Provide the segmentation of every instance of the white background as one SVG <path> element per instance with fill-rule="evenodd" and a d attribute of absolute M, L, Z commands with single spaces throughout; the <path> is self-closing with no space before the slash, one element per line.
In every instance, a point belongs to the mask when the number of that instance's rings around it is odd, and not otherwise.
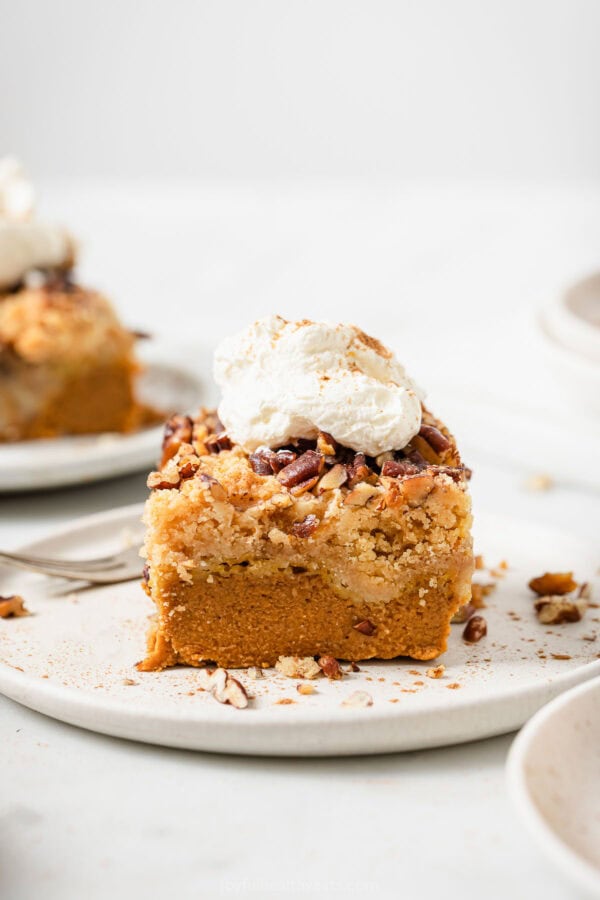
<path fill-rule="evenodd" d="M 0 144 L 22 156 L 37 175 L 99 174 L 138 177 L 342 177 L 576 179 L 600 176 L 600 75 L 598 57 L 600 6 L 595 0 L 367 0 L 161 0 L 155 2 L 135 0 L 0 0 Z"/>

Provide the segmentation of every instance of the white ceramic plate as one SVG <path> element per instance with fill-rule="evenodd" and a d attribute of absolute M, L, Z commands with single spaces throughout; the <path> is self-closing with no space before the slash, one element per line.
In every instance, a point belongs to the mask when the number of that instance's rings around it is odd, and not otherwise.
<path fill-rule="evenodd" d="M 145 655 L 145 634 L 153 608 L 137 582 L 73 592 L 72 585 L 5 569 L 0 574 L 0 594 L 22 593 L 34 616 L 0 621 L 0 692 L 29 707 L 72 724 L 119 737 L 191 749 L 267 755 L 346 755 L 415 749 L 465 741 L 512 731 L 556 694 L 600 672 L 600 638 L 594 643 L 583 638 L 600 631 L 598 610 L 591 610 L 583 622 L 549 629 L 540 625 L 534 617 L 527 580 L 545 570 L 564 567 L 587 579 L 597 569 L 597 547 L 560 532 L 501 518 L 480 517 L 476 524 L 476 545 L 491 564 L 507 558 L 511 568 L 489 599 L 488 636 L 475 646 L 462 643 L 460 626 L 454 626 L 445 662 L 446 675 L 437 681 L 426 677 L 427 664 L 409 660 L 361 664 L 361 671 L 332 683 L 319 678 L 315 696 L 299 696 L 295 682 L 271 672 L 265 678 L 252 682 L 243 669 L 239 676 L 255 697 L 245 711 L 217 704 L 210 695 L 198 691 L 198 672 L 191 668 L 178 668 L 160 673 L 137 673 L 134 663 Z M 140 507 L 135 506 L 82 519 L 58 533 L 27 548 L 48 555 L 80 557 L 102 554 L 141 536 Z M 358 689 L 371 693 L 374 702 L 370 708 L 354 709 L 340 706 L 343 699 Z"/>
<path fill-rule="evenodd" d="M 527 826 L 543 852 L 587 896 L 600 898 L 600 679 L 596 678 L 556 699 L 533 717 L 516 739 L 511 749 L 507 769 L 511 795 Z"/>
<path fill-rule="evenodd" d="M 160 453 L 163 427 L 162 424 L 131 434 L 107 434 L 27 441 L 9 444 L 0 444 L 0 492 L 15 492 L 37 490 L 91 482 L 153 467 Z M 184 412 L 196 410 L 206 399 L 211 389 L 200 366 L 186 367 L 179 362 L 176 350 L 165 352 L 164 348 L 150 346 L 141 350 L 140 355 L 146 366 L 139 380 L 138 392 L 141 399 L 160 409 Z"/>

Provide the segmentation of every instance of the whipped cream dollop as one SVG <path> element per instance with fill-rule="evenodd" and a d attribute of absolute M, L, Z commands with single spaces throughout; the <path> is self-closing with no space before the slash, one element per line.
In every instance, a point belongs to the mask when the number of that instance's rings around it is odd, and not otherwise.
<path fill-rule="evenodd" d="M 28 273 L 37 269 L 50 269 L 65 268 L 73 261 L 74 245 L 72 238 L 64 228 L 50 224 L 40 223 L 33 220 L 35 193 L 20 164 L 12 158 L 5 158 L 0 161 L 0 291 L 17 285 Z"/>
<path fill-rule="evenodd" d="M 352 325 L 304 321 L 290 323 L 277 315 L 256 322 L 244 332 L 224 340 L 215 351 L 214 377 L 223 392 L 218 414 L 232 439 L 250 453 L 262 446 L 277 447 L 300 438 L 314 439 L 320 431 L 325 431 L 341 444 L 371 456 L 404 447 L 419 430 L 421 423 L 421 395 L 402 366 L 384 346 Z"/>

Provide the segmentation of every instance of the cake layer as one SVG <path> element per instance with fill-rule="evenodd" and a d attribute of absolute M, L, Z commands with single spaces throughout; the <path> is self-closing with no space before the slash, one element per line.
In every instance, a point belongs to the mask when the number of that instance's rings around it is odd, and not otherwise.
<path fill-rule="evenodd" d="M 362 602 L 339 593 L 327 572 L 300 571 L 298 567 L 287 567 L 271 573 L 251 564 L 226 566 L 227 574 L 198 571 L 190 584 L 175 581 L 160 584 L 160 619 L 149 640 L 148 656 L 140 665 L 141 670 L 155 670 L 179 663 L 197 666 L 207 662 L 229 667 L 272 666 L 280 656 L 304 656 L 327 655 L 350 660 L 407 656 L 421 660 L 433 659 L 445 650 L 451 615 L 470 598 L 472 566 L 472 556 L 467 550 L 438 557 L 429 564 L 414 570 L 408 569 L 397 578 L 395 596 L 385 601 Z M 348 559 L 347 567 L 350 580 L 353 563 Z"/>

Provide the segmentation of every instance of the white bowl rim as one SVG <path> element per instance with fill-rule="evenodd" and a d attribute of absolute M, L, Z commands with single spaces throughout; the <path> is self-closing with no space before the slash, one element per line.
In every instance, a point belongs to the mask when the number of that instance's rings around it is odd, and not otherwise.
<path fill-rule="evenodd" d="M 506 763 L 506 773 L 508 789 L 513 804 L 541 851 L 553 860 L 566 877 L 576 884 L 589 895 L 600 896 L 600 870 L 591 864 L 563 841 L 550 826 L 531 797 L 525 772 L 525 766 L 528 752 L 534 738 L 541 727 L 575 699 L 589 692 L 600 691 L 600 677 L 595 677 L 567 691 L 548 703 L 531 718 L 520 731 L 511 746 Z"/>

